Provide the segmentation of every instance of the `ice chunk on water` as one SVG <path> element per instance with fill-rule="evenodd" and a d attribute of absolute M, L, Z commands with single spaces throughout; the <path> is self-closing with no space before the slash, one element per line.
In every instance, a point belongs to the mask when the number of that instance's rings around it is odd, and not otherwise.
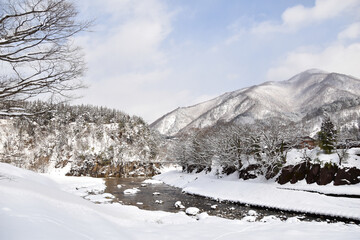
<path fill-rule="evenodd" d="M 178 202 L 175 202 L 174 206 L 177 208 L 184 209 L 185 207 L 186 206 L 182 205 L 181 201 L 176 201 Z"/>
<path fill-rule="evenodd" d="M 123 193 L 127 195 L 135 194 L 139 192 L 140 190 L 137 188 L 134 188 L 130 189 L 126 189 Z"/>

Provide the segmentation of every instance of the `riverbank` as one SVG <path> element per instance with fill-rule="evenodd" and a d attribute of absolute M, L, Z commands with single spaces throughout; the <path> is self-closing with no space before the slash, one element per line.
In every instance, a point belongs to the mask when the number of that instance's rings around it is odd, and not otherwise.
<path fill-rule="evenodd" d="M 159 211 L 145 211 L 133 206 L 126 206 L 116 203 L 110 204 L 105 202 L 101 204 L 96 204 L 81 197 L 91 196 L 94 192 L 101 200 L 111 197 L 102 193 L 105 188 L 105 180 L 97 178 L 71 177 L 48 175 L 42 175 L 6 164 L 0 162 L 0 239 L 60 239 L 130 239 L 224 239 L 300 239 L 360 239 L 360 227 L 354 224 L 315 222 L 301 222 L 296 217 L 283 221 L 275 217 L 269 217 L 258 222 L 251 222 L 251 216 L 242 220 L 230 220 L 209 216 L 203 213 L 198 215 L 197 218 L 187 216 L 183 213 L 171 213 Z"/>
<path fill-rule="evenodd" d="M 359 221 L 360 219 L 360 185 L 332 186 L 334 185 L 320 186 L 313 184 L 307 184 L 303 181 L 293 184 L 280 185 L 274 181 L 262 179 L 244 180 L 238 179 L 236 174 L 220 178 L 211 172 L 207 174 L 203 173 L 194 174 L 184 173 L 178 170 L 172 170 L 153 177 L 154 179 L 159 180 L 176 187 L 182 188 L 184 192 L 211 198 L 216 199 L 220 201 L 225 200 L 253 206 L 263 207 L 282 210 L 321 215 L 351 219 Z M 338 195 L 351 195 L 359 198 L 337 197 L 325 195 L 325 194 Z"/>

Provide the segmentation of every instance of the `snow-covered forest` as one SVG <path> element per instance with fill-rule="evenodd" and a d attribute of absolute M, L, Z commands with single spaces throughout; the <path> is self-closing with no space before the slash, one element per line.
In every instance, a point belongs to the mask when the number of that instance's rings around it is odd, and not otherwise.
<path fill-rule="evenodd" d="M 316 130 L 308 128 L 309 122 L 292 122 L 279 118 L 260 120 L 253 124 L 220 124 L 215 127 L 201 129 L 192 131 L 187 134 L 183 134 L 173 140 L 170 155 L 174 160 L 182 166 L 184 171 L 191 172 L 211 171 L 215 169 L 220 174 L 230 174 L 237 172 L 240 178 L 245 179 L 255 178 L 259 176 L 263 176 L 267 179 L 273 178 L 281 172 L 282 168 L 288 165 L 304 162 L 323 165 L 329 162 L 325 159 L 327 155 L 333 154 L 331 163 L 341 168 L 346 166 L 350 157 L 348 153 L 350 148 L 355 147 L 359 147 L 359 129 L 357 123 L 357 117 L 351 119 L 347 119 L 347 124 L 334 126 L 327 114 L 323 119 L 323 123 Z M 330 132 L 331 136 L 322 136 L 324 131 Z M 331 129 L 323 129 L 329 124 L 331 124 Z M 326 149 L 324 141 L 330 149 Z"/>
<path fill-rule="evenodd" d="M 47 104 L 42 101 L 18 103 L 16 109 L 18 115 L 20 111 L 23 116 L 11 117 L 11 111 L 3 112 L 3 119 L 1 119 L 1 128 L 0 149 L 2 162 L 10 163 L 16 166 L 30 169 L 41 172 L 47 172 L 55 168 L 67 168 L 68 174 L 78 176 L 82 175 L 99 176 L 116 176 L 141 175 L 145 174 L 152 175 L 156 172 L 155 162 L 160 161 L 158 157 L 161 137 L 151 130 L 148 126 L 140 117 L 128 115 L 120 111 L 102 107 L 88 106 L 72 106 L 65 104 Z"/>
<path fill-rule="evenodd" d="M 322 157 L 333 153 L 331 164 L 340 168 L 352 167 L 348 160 L 354 158 L 348 154 L 350 148 L 359 147 L 359 132 L 357 115 L 351 115 L 344 119 L 337 118 L 334 125 L 329 116 L 317 119 L 324 124 L 326 120 L 333 125 L 329 144 L 333 146 L 329 151 L 325 151 L 321 141 L 320 126 L 313 127 L 315 124 L 307 121 L 295 122 L 280 118 L 271 118 L 264 120 L 258 120 L 253 124 L 224 123 L 201 129 L 196 129 L 167 138 L 149 127 L 140 117 L 128 115 L 122 112 L 107 108 L 83 105 L 51 104 L 37 101 L 35 102 L 18 102 L 16 107 L 8 108 L 7 112 L 3 111 L 3 119 L 1 119 L 1 156 L 4 162 L 41 172 L 50 172 L 56 169 L 64 169 L 68 175 L 101 177 L 110 176 L 128 176 L 153 175 L 157 173 L 163 162 L 178 164 L 187 172 L 216 171 L 220 174 L 232 174 L 236 171 L 241 179 L 251 179 L 262 175 L 267 179 L 278 177 L 283 168 L 289 165 L 304 162 L 311 164 L 319 164 L 323 167 L 328 161 Z M 16 111 L 16 116 L 11 112 Z"/>

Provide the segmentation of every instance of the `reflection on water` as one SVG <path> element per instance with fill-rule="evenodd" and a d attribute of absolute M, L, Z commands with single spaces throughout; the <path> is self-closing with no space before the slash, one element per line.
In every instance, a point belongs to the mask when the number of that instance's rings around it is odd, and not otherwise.
<path fill-rule="evenodd" d="M 106 192 L 113 194 L 115 197 L 114 201 L 120 202 L 125 205 L 133 205 L 145 210 L 158 210 L 170 212 L 175 212 L 184 211 L 184 209 L 175 208 L 175 202 L 180 201 L 186 207 L 195 207 L 199 208 L 201 212 L 207 212 L 208 214 L 231 219 L 240 219 L 246 216 L 253 215 L 259 220 L 267 216 L 275 216 L 284 220 L 290 217 L 296 217 L 302 220 L 309 221 L 307 220 L 326 221 L 333 222 L 335 219 L 327 220 L 326 217 L 307 216 L 297 213 L 291 213 L 260 208 L 256 208 L 235 203 L 224 202 L 220 202 L 202 197 L 182 193 L 181 189 L 164 184 L 143 184 L 144 178 L 108 178 L 106 181 Z M 132 189 L 137 187 L 140 191 L 135 194 L 124 194 L 125 189 Z M 117 187 L 121 184 L 121 188 Z"/>

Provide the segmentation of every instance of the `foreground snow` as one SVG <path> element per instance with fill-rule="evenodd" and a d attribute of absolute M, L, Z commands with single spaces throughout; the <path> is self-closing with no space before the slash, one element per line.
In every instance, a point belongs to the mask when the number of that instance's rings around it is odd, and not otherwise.
<path fill-rule="evenodd" d="M 0 239 L 108 239 L 242 239 L 317 239 L 321 238 L 328 239 L 360 239 L 360 227 L 356 225 L 347 225 L 343 223 L 332 224 L 312 222 L 300 222 L 294 217 L 283 223 L 275 217 L 267 217 L 260 222 L 251 222 L 253 217 L 250 213 L 245 220 L 228 220 L 209 216 L 203 213 L 194 218 L 186 216 L 183 212 L 179 213 L 153 212 L 141 210 L 135 207 L 116 204 L 95 204 L 76 195 L 88 196 L 96 192 L 104 198 L 110 198 L 109 194 L 101 195 L 105 187 L 102 179 L 84 178 L 52 177 L 42 176 L 35 173 L 14 167 L 0 162 Z"/>
<path fill-rule="evenodd" d="M 360 198 L 331 197 L 321 194 L 309 192 L 307 191 L 316 191 L 322 193 L 360 195 L 360 185 L 346 186 L 319 186 L 314 184 L 308 185 L 302 182 L 295 185 L 290 184 L 284 185 L 280 185 L 275 182 L 267 181 L 262 182 L 257 179 L 250 181 L 239 180 L 238 177 L 230 176 L 220 179 L 213 174 L 187 174 L 180 171 L 170 171 L 154 177 L 156 180 L 160 180 L 166 183 L 183 189 L 184 192 L 208 197 L 220 200 L 227 200 L 255 206 L 265 207 L 285 210 L 316 214 L 360 220 Z M 297 191 L 290 190 L 295 188 Z"/>

